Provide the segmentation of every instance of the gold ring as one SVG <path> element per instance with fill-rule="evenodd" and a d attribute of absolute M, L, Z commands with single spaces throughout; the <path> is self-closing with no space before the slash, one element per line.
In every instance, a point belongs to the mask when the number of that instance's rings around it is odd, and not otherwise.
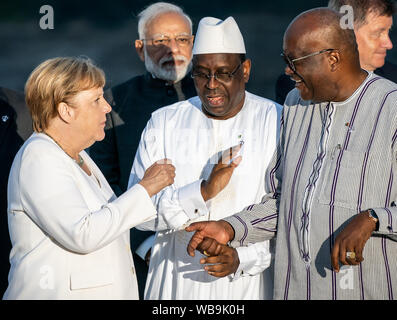
<path fill-rule="evenodd" d="M 209 257 L 210 255 L 211 254 L 207 254 L 209 253 L 204 250 L 203 253 L 205 256 Z"/>
<path fill-rule="evenodd" d="M 346 252 L 346 258 L 350 259 L 355 260 L 356 256 L 355 252 Z"/>

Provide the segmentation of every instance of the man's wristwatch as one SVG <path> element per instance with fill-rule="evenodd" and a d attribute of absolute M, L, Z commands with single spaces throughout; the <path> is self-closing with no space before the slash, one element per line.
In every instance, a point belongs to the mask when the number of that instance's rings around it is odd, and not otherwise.
<path fill-rule="evenodd" d="M 369 209 L 367 210 L 368 214 L 369 218 L 370 218 L 375 222 L 376 226 L 375 231 L 378 231 L 379 229 L 379 219 L 376 213 L 373 209 Z"/>

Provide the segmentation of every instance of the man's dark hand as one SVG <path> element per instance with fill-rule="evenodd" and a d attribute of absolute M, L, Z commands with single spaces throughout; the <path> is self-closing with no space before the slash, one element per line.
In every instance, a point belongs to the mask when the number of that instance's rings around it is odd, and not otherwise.
<path fill-rule="evenodd" d="M 189 255 L 194 257 L 195 251 L 199 245 L 203 242 L 204 238 L 208 237 L 217 240 L 221 244 L 225 244 L 229 241 L 234 240 L 234 230 L 232 226 L 224 220 L 218 221 L 209 221 L 199 222 L 193 223 L 184 229 L 188 232 L 196 231 L 189 243 L 187 249 Z"/>
<path fill-rule="evenodd" d="M 210 238 L 204 238 L 203 240 L 197 248 L 200 252 L 207 256 L 207 258 L 202 258 L 200 261 L 201 264 L 207 264 L 204 269 L 211 275 L 217 277 L 224 277 L 228 275 L 236 272 L 240 263 L 237 251 L 233 248 L 229 247 L 226 245 L 221 244 L 214 239 Z"/>
<path fill-rule="evenodd" d="M 203 180 L 201 187 L 201 192 L 204 202 L 216 196 L 219 192 L 223 190 L 229 182 L 233 173 L 235 168 L 241 163 L 242 157 L 240 156 L 236 157 L 236 156 L 242 145 L 240 143 L 239 145 L 232 147 L 227 150 L 223 152 L 218 162 L 214 167 L 212 171 L 208 180 Z"/>
<path fill-rule="evenodd" d="M 372 232 L 376 230 L 376 222 L 369 217 L 367 210 L 356 215 L 351 221 L 338 235 L 335 240 L 334 246 L 331 253 L 331 261 L 333 269 L 337 272 L 339 272 L 339 260 L 344 265 L 358 265 L 364 260 L 363 255 L 363 250 L 367 241 L 371 236 Z M 355 254 L 355 258 L 346 257 L 347 252 Z"/>

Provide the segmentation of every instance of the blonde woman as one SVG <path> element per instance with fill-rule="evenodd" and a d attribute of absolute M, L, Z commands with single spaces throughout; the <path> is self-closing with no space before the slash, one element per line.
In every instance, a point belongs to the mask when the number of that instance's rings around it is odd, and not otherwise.
<path fill-rule="evenodd" d="M 32 72 L 25 86 L 26 101 L 32 117 L 35 131 L 20 149 L 14 160 L 9 178 L 8 191 L 8 215 L 10 236 L 13 246 L 10 255 L 9 285 L 3 299 L 139 299 L 133 261 L 129 247 L 129 229 L 140 223 L 155 218 L 156 212 L 150 197 L 174 182 L 175 168 L 166 160 L 152 165 L 139 183 L 117 198 L 99 169 L 84 150 L 95 142 L 103 139 L 106 115 L 112 109 L 103 97 L 104 73 L 87 58 L 55 58 L 43 62 Z"/>

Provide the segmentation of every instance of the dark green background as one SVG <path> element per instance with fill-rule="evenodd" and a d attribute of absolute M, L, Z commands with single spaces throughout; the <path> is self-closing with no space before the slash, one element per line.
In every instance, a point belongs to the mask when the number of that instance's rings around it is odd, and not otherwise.
<path fill-rule="evenodd" d="M 87 55 L 105 70 L 108 82 L 107 86 L 117 84 L 143 72 L 145 68 L 136 55 L 133 44 L 137 36 L 137 23 L 136 14 L 154 1 L 132 0 L 92 1 L 75 0 L 63 1 L 50 0 L 39 1 L 1 0 L 0 8 L 0 86 L 21 90 L 30 72 L 45 59 L 57 56 Z M 281 0 L 267 1 L 255 1 L 247 0 L 235 2 L 222 0 L 192 0 L 190 1 L 171 1 L 183 7 L 193 20 L 195 32 L 200 19 L 205 16 L 212 16 L 223 19 L 233 15 L 237 22 L 245 39 L 247 54 L 252 60 L 253 67 L 248 88 L 251 92 L 274 99 L 274 84 L 279 74 L 283 73 L 284 65 L 280 58 L 283 32 L 293 18 L 302 11 L 327 4 L 327 0 L 319 1 L 310 0 L 304 1 Z M 54 12 L 55 30 L 40 30 L 39 21 L 42 16 L 39 12 L 40 7 L 45 4 L 53 6 Z M 389 52 L 389 61 L 397 62 L 396 50 Z M 392 32 L 391 37 L 395 40 L 396 35 Z"/>

